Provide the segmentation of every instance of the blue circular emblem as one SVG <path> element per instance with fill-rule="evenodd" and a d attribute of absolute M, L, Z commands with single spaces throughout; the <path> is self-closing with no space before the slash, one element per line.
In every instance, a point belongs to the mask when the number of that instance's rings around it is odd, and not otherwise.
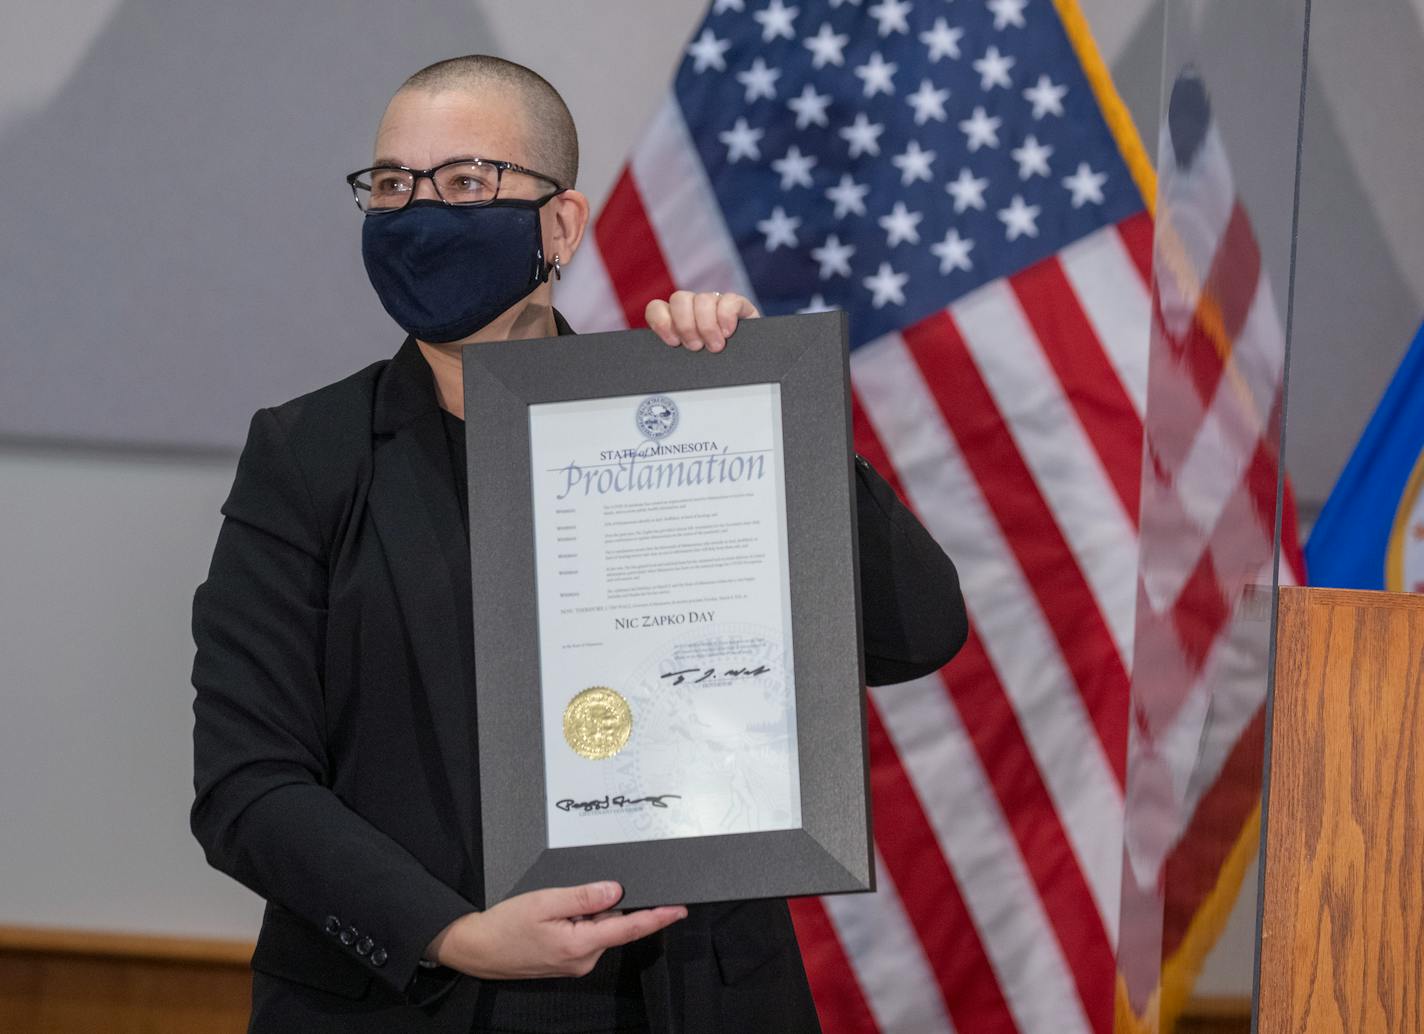
<path fill-rule="evenodd" d="M 678 408 L 672 400 L 666 396 L 656 395 L 644 399 L 637 408 L 635 420 L 639 431 L 649 440 L 657 440 L 667 437 L 676 429 L 679 418 Z"/>

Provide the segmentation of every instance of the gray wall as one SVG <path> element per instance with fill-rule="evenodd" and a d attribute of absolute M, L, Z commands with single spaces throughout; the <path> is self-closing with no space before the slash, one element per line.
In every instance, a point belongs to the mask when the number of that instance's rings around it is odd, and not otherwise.
<path fill-rule="evenodd" d="M 232 470 L 232 452 L 58 444 L 11 436 L 0 438 L 0 869 L 0 922 L 241 936 L 255 933 L 259 904 L 230 881 L 207 870 L 185 827 L 189 788 L 188 600 L 204 571 Z M 1420 13 L 1401 0 L 1316 0 L 1302 235 L 1301 283 L 1288 458 L 1305 502 L 1322 500 L 1424 307 L 1424 217 L 1418 201 L 1424 68 Z M 324 257 L 314 280 L 352 308 L 306 312 L 299 305 L 312 282 L 291 267 L 260 290 L 304 327 L 285 350 L 263 350 L 261 375 L 285 370 L 237 406 L 222 373 L 193 381 L 178 399 L 162 364 L 146 367 L 157 380 L 148 415 L 119 407 L 85 365 L 112 371 L 102 350 L 147 347 L 143 328 L 163 315 L 117 324 L 129 339 L 100 326 L 86 338 L 0 337 L 0 425 L 19 427 L 13 368 L 48 377 L 54 369 L 99 393 L 86 405 L 66 393 L 23 398 L 26 427 L 68 440 L 121 427 L 108 420 L 162 419 L 158 437 L 169 438 L 169 413 L 218 412 L 229 442 L 254 406 L 291 395 L 289 377 L 314 385 L 383 352 L 392 340 L 359 269 L 348 202 L 329 181 L 366 154 L 384 91 L 408 69 L 460 48 L 420 31 L 399 66 L 320 98 L 320 112 L 341 130 L 321 129 L 323 151 L 302 233 L 353 234 L 350 252 Z M 585 138 L 585 186 L 597 203 L 654 105 L 703 4 L 694 0 L 497 0 L 475 12 L 428 5 L 434 25 L 487 34 L 496 50 L 543 70 L 567 94 Z M 71 110 L 87 137 L 123 151 L 116 130 L 67 105 L 100 46 L 111 47 L 121 3 L 105 0 L 7 0 L 7 31 L 0 40 L 0 160 L 15 161 L 12 142 L 57 129 L 36 121 L 36 112 Z M 1148 143 L 1155 141 L 1162 31 L 1160 7 L 1144 0 L 1082 0 Z M 1235 919 L 1234 933 L 1209 964 L 1205 987 L 1217 993 L 1249 991 L 1249 924 Z M 81 244 L 43 251 L 62 300 L 79 301 L 116 257 L 95 268 Z M 304 5 L 303 24 L 274 4 L 229 6 L 249 19 L 280 18 L 292 31 L 312 34 L 353 17 L 354 5 Z M 270 108 L 233 114 L 255 141 L 272 132 L 290 144 L 304 114 Z M 253 325 L 235 306 L 252 283 L 240 277 L 204 287 L 226 330 L 249 332 Z M 329 317 L 365 335 L 350 353 L 306 352 Z M 150 47 L 183 45 L 180 18 L 160 35 L 129 38 L 125 61 L 147 61 Z M 358 46 L 321 59 L 361 71 L 382 57 Z M 170 350 L 212 340 L 200 324 L 190 338 L 164 340 Z M 231 39 L 250 40 L 249 26 L 233 25 Z M 0 261 L 5 257 L 9 223 L 0 226 Z M 152 141 L 152 126 L 121 125 Z M 243 369 L 260 353 L 234 354 Z"/>
<path fill-rule="evenodd" d="M 23 198 L 0 207 L 0 435 L 231 449 L 242 441 L 252 410 L 319 386 L 388 353 L 402 336 L 384 317 L 361 272 L 358 213 L 342 176 L 370 160 L 373 121 L 396 84 L 433 54 L 485 49 L 491 42 L 482 17 L 466 0 L 425 0 L 397 8 L 377 0 L 248 0 L 239 4 L 125 0 L 112 9 L 67 77 L 51 95 L 6 119 L 0 131 L 0 182 L 36 184 Z"/>

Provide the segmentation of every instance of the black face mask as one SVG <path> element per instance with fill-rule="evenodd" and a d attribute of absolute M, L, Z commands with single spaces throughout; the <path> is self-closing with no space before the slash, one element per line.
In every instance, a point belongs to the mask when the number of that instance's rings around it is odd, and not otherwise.
<path fill-rule="evenodd" d="M 547 280 L 550 268 L 544 259 L 538 210 L 555 194 L 537 201 L 500 199 L 482 206 L 448 205 L 438 200 L 414 200 L 398 211 L 368 213 L 363 223 L 362 252 L 368 276 L 387 312 L 403 329 L 420 340 L 435 343 L 453 342 L 479 330 Z"/>

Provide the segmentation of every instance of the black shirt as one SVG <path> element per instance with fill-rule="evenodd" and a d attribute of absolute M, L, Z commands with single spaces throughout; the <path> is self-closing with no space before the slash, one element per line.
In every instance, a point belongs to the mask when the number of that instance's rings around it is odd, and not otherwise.
<path fill-rule="evenodd" d="M 636 946 L 606 950 L 592 972 L 585 977 L 510 981 L 482 981 L 474 1030 L 477 1034 L 507 1034 L 584 1034 L 643 1031 L 647 1029 Z M 468 507 L 465 435 L 464 421 L 441 409 L 464 529 L 468 538 Z"/>

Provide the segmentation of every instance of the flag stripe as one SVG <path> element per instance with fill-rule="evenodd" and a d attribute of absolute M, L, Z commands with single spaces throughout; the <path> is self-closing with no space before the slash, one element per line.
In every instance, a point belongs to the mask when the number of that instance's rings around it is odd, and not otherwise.
<path fill-rule="evenodd" d="M 962 1030 L 1008 1032 L 1016 1030 L 980 938 L 927 817 L 871 699 L 867 707 L 875 814 L 882 817 L 876 824 L 876 843 L 890 874 L 907 896 L 906 908 L 930 960 L 945 1005 Z M 911 505 L 900 479 L 858 396 L 852 392 L 852 417 L 856 450 L 874 466 L 907 505 Z"/>
<path fill-rule="evenodd" d="M 1233 344 L 1239 337 L 1262 277 L 1260 252 L 1246 215 L 1238 202 L 1231 210 L 1225 229 L 1225 234 L 1211 262 L 1205 283 L 1198 287 L 1189 328 L 1176 343 L 1200 398 L 1206 401 L 1216 395 L 1222 374 L 1229 366 Z M 1194 285 L 1178 284 L 1177 291 L 1190 290 Z M 1173 332 L 1174 320 L 1166 323 L 1170 336 Z M 1169 302 L 1172 295 L 1167 294 L 1163 303 Z"/>
<path fill-rule="evenodd" d="M 1203 694 L 1213 687 L 1256 687 L 1257 693 L 1212 693 L 1213 723 L 1206 737 L 1199 737 L 1197 774 L 1202 793 L 1189 794 L 1184 809 L 1192 816 L 1163 867 L 1171 893 L 1167 896 L 1162 941 L 1164 958 L 1177 951 L 1200 905 L 1214 889 L 1215 878 L 1237 832 L 1260 801 L 1261 761 L 1264 741 L 1265 655 L 1260 646 L 1261 624 L 1254 629 L 1231 629 L 1217 645 L 1200 684 Z M 1279 573 L 1280 585 L 1303 583 L 1304 566 L 1297 536 L 1293 495 L 1287 483 L 1282 494 L 1282 537 Z M 1243 633 L 1253 641 L 1239 643 Z"/>
<path fill-rule="evenodd" d="M 630 169 L 624 168 L 595 224 L 598 237 L 604 244 L 601 252 L 609 279 L 613 286 L 629 327 L 645 326 L 644 311 L 649 301 L 670 296 L 674 287 L 665 257 L 651 226 Z M 619 243 L 610 246 L 612 239 Z"/>
<path fill-rule="evenodd" d="M 1254 412 L 1258 414 L 1269 413 L 1281 382 L 1284 369 L 1284 335 L 1268 278 L 1263 275 L 1239 335 L 1239 343 L 1233 351 L 1234 364 L 1246 389 L 1241 396 L 1254 400 Z M 1255 425 L 1274 428 L 1269 418 L 1262 422 L 1258 416 Z"/>
<path fill-rule="evenodd" d="M 1058 336 L 1040 337 L 1008 281 L 989 284 L 955 303 L 949 310 L 961 339 L 990 396 L 993 410 L 1034 480 L 1022 488 L 1037 487 L 1047 514 L 1061 532 L 1085 583 L 1097 603 L 1121 659 L 1125 679 L 1131 648 L 1137 550 L 1134 523 L 1115 496 L 1111 474 L 1104 467 L 1103 458 L 1077 419 L 1063 382 L 1056 375 L 1052 357 L 1066 350 L 1066 337 L 1073 329 L 1065 322 L 1057 322 Z M 920 335 L 908 334 L 913 352 Z M 1126 416 L 1135 421 L 1129 403 Z"/>
<path fill-rule="evenodd" d="M 1212 298 L 1221 316 L 1223 328 L 1229 341 L 1237 341 L 1251 305 L 1258 292 L 1258 283 L 1263 273 L 1259 246 L 1244 206 L 1239 199 L 1234 204 L 1206 284 L 1206 294 Z"/>
<path fill-rule="evenodd" d="M 1076 800 L 1053 801 L 1011 704 L 974 628 L 965 646 L 943 674 L 947 690 L 963 714 L 974 714 L 975 723 L 968 727 L 981 764 L 1011 822 L 1011 828 L 1053 920 L 1067 957 L 1073 960 L 1080 990 L 1089 1001 L 1093 982 L 1078 971 L 1095 965 L 1111 973 L 1112 939 L 1117 924 L 1119 852 L 1112 836 L 1084 836 L 1071 848 L 1058 815 L 1075 813 Z M 904 498 L 897 473 L 858 399 L 852 405 L 857 448 Z M 1075 828 L 1082 831 L 1106 825 L 1107 816 L 1088 813 Z M 1083 917 L 1095 913 L 1101 918 L 1097 925 Z M 1089 888 L 1084 873 L 1098 877 Z M 1104 990 L 1103 1002 L 1111 1002 Z"/>
<path fill-rule="evenodd" d="M 1244 461 L 1250 452 L 1255 435 L 1242 439 L 1239 433 L 1228 425 L 1231 414 L 1238 412 L 1229 383 L 1223 383 L 1217 399 L 1204 416 L 1189 451 L 1178 468 L 1173 486 L 1183 505 L 1183 511 L 1200 531 L 1207 532 L 1215 526 L 1222 511 L 1240 483 Z"/>
<path fill-rule="evenodd" d="M 1120 786 L 1124 778 L 1128 677 L 1100 607 L 1034 481 L 972 359 L 952 317 L 941 313 L 906 329 L 902 336 L 961 451 L 1005 536 L 1039 604 L 1095 726 L 1099 741 Z"/>
<path fill-rule="evenodd" d="M 1223 862 L 1234 846 L 1242 824 L 1260 802 L 1261 775 L 1264 739 L 1264 708 L 1260 708 L 1242 733 L 1235 738 L 1233 749 L 1224 766 L 1197 806 L 1177 845 L 1164 863 L 1165 883 L 1175 889 L 1163 914 L 1162 953 L 1165 959 L 1177 950 L 1198 906 L 1212 891 Z"/>
<path fill-rule="evenodd" d="M 1111 845 L 1122 818 L 1122 798 L 1108 761 L 1097 744 L 1096 735 L 1029 590 L 946 428 L 937 416 L 934 403 L 899 338 L 894 334 L 858 351 L 852 359 L 852 376 L 866 417 L 889 452 L 887 470 L 898 470 L 906 499 L 932 533 L 957 561 L 969 615 L 1015 712 L 1033 756 L 1097 898 L 1111 901 L 1119 857 Z M 1103 925 L 1114 927 L 1115 912 L 1110 905 Z"/>
<path fill-rule="evenodd" d="M 905 911 L 925 949 L 945 1009 L 958 1028 L 998 1034 L 1011 1034 L 1017 1030 L 982 939 L 944 854 L 943 848 L 906 771 L 872 697 L 867 713 L 872 759 L 871 780 L 877 814 L 894 817 L 877 825 L 876 841 L 893 881 L 905 896 Z"/>
<path fill-rule="evenodd" d="M 1153 283 L 1153 255 L 1154 225 L 1152 219 L 1145 212 L 1117 223 L 1116 231 L 1122 242 L 1127 254 L 1138 274 L 1141 283 L 1150 293 Z M 1117 284 L 1117 280 L 1109 283 Z M 1145 329 L 1145 324 L 1139 329 Z"/>
<path fill-rule="evenodd" d="M 1167 613 L 1153 615 L 1144 628 L 1169 628 L 1175 636 L 1175 663 L 1165 664 L 1161 656 L 1143 653 L 1160 684 L 1179 694 L 1176 698 L 1153 693 L 1153 725 L 1155 730 L 1176 719 L 1175 713 L 1200 698 L 1211 707 L 1211 726 L 1230 728 L 1229 737 L 1238 735 L 1256 701 L 1263 696 L 1267 676 L 1262 648 L 1264 629 L 1258 620 L 1243 619 L 1239 613 L 1245 593 L 1254 585 L 1269 583 L 1272 533 L 1260 527 L 1253 514 L 1250 485 L 1241 480 L 1222 512 L 1209 540 L 1198 551 L 1196 566 Z M 1167 753 L 1190 760 L 1194 773 L 1213 774 L 1208 743 L 1203 741 L 1199 719 L 1191 719 L 1183 730 L 1156 733 Z M 1239 713 L 1240 723 L 1232 727 L 1232 690 L 1243 685 L 1251 704 Z M 1173 735 L 1180 739 L 1174 751 L 1169 741 Z"/>
<path fill-rule="evenodd" d="M 880 1030 L 927 1034 L 954 1034 L 941 998 L 923 993 L 926 987 L 935 984 L 922 944 L 909 922 L 893 880 L 877 854 L 876 894 L 872 895 L 849 894 L 826 897 L 824 903 L 838 935 L 863 982 L 862 987 Z"/>
<path fill-rule="evenodd" d="M 565 274 L 558 288 L 559 304 L 562 311 L 574 315 L 577 331 L 585 333 L 626 329 L 628 325 L 624 317 L 621 304 L 606 269 L 596 236 L 596 227 L 590 223 L 574 259 L 565 263 Z"/>
<path fill-rule="evenodd" d="M 975 754 L 937 675 L 871 691 L 887 730 L 925 807 L 978 930 L 994 932 L 983 942 L 1018 1028 L 1025 1034 L 1061 1034 L 1090 1030 L 1069 969 L 1017 850 L 1006 830 L 1006 821 L 976 764 L 964 764 Z"/>
<path fill-rule="evenodd" d="M 943 1005 L 965 1030 L 1012 1033 L 1016 1029 L 978 934 L 927 818 L 871 700 L 867 707 L 874 814 L 880 817 L 875 832 L 878 851 L 887 872 L 906 896 L 904 906 L 929 961 Z M 902 499 L 906 496 L 896 473 L 857 396 L 852 393 L 852 415 L 856 450 L 878 470 Z M 819 988 L 829 975 L 812 975 L 813 988 Z"/>
<path fill-rule="evenodd" d="M 1192 781 L 1185 794 L 1182 813 L 1191 816 L 1222 775 L 1231 754 L 1265 697 L 1268 674 L 1265 641 L 1270 628 L 1267 613 L 1249 614 L 1238 611 L 1220 635 L 1194 685 L 1191 696 L 1201 709 L 1210 707 L 1211 718 L 1203 733 L 1201 720 L 1175 720 L 1158 742 L 1165 754 L 1189 753 L 1195 759 Z M 1260 587 L 1256 592 L 1265 592 L 1270 580 L 1271 562 L 1263 558 L 1260 566 L 1248 581 Z M 1281 558 L 1280 585 L 1298 584 L 1297 570 L 1284 551 Z"/>
<path fill-rule="evenodd" d="M 699 290 L 734 291 L 755 299 L 738 254 L 716 205 L 702 164 L 697 155 L 676 97 L 669 96 L 655 115 L 650 128 L 635 151 L 632 160 L 632 174 L 649 220 L 665 256 L 674 285 Z"/>
<path fill-rule="evenodd" d="M 1048 259 L 1011 278 L 1015 292 L 1078 419 L 1093 444 L 1117 494 L 1127 520 L 1136 528 L 1141 480 L 1141 412 L 1113 366 L 1101 335 L 1091 322 L 1081 296 L 1068 278 L 1066 252 L 1062 260 Z M 1112 247 L 1117 240 L 1113 233 L 1096 234 L 1094 241 Z M 1147 313 L 1145 291 L 1142 296 L 1142 317 Z M 1138 335 L 1146 325 L 1145 317 L 1136 327 Z M 1136 429 L 1136 434 L 1124 434 L 1124 429 Z M 1140 339 L 1135 351 L 1142 352 Z"/>
<path fill-rule="evenodd" d="M 1119 890 L 1116 879 L 1105 879 L 1100 887 L 1090 887 L 1077 854 L 1068 842 L 1054 802 L 1049 795 L 1014 714 L 976 632 L 972 632 L 962 651 L 940 675 L 960 715 L 974 718 L 964 724 L 1004 813 L 1064 954 L 1071 967 L 1078 992 L 1095 1030 L 1108 1034 L 1112 1025 L 1113 946 L 1106 926 L 1116 927 Z M 1092 855 L 1085 858 L 1090 873 L 1113 874 L 1115 867 Z M 1081 846 L 1101 854 L 1100 847 L 1115 848 L 1112 838 L 1104 836 L 1097 844 Z"/>
<path fill-rule="evenodd" d="M 1110 227 L 1070 245 L 1057 257 L 1066 282 L 1091 327 L 1093 340 L 1109 362 L 1119 385 L 1127 394 L 1139 428 L 1144 413 L 1148 378 L 1146 339 L 1151 309 L 1148 282 L 1140 281 L 1122 233 L 1124 225 Z M 1120 427 L 1116 433 L 1125 441 L 1140 446 L 1140 435 L 1123 435 Z M 1136 500 L 1139 486 L 1133 485 L 1132 499 Z M 1136 518 L 1137 510 L 1135 505 L 1131 511 Z"/>
<path fill-rule="evenodd" d="M 1198 560 L 1172 609 L 1172 624 L 1177 633 L 1179 643 L 1185 655 L 1189 670 L 1195 671 L 1201 668 L 1221 628 L 1231 616 L 1231 601 L 1225 597 L 1210 551 L 1200 552 Z"/>
<path fill-rule="evenodd" d="M 1267 678 L 1262 640 L 1267 631 L 1258 619 L 1240 616 L 1243 598 L 1253 585 L 1270 584 L 1272 532 L 1259 526 L 1248 481 L 1240 481 L 1209 540 L 1199 551 L 1196 568 L 1168 612 L 1148 612 L 1139 630 L 1139 657 L 1154 673 L 1153 684 L 1178 689 L 1179 698 L 1139 689 L 1161 749 L 1167 755 L 1191 759 L 1195 779 L 1214 779 L 1224 751 L 1215 744 L 1232 741 L 1240 734 L 1252 710 L 1264 695 Z M 1200 728 L 1205 715 L 1191 716 L 1192 708 L 1202 711 L 1210 704 L 1212 725 L 1205 740 Z M 1151 644 L 1165 633 L 1173 638 L 1170 653 Z M 1194 800 L 1190 792 L 1184 807 L 1189 810 Z"/>
<path fill-rule="evenodd" d="M 824 1030 L 836 1034 L 876 1034 L 879 1030 L 860 985 L 855 969 L 843 948 L 822 900 L 817 898 L 798 898 L 787 901 L 808 977 L 817 974 L 821 979 L 812 979 L 813 997 Z"/>
<path fill-rule="evenodd" d="M 894 490 L 904 504 L 913 510 L 913 505 L 906 491 L 899 474 L 884 444 L 878 435 L 859 394 L 852 387 L 852 417 L 853 437 L 856 451 L 871 464 L 880 475 Z"/>

